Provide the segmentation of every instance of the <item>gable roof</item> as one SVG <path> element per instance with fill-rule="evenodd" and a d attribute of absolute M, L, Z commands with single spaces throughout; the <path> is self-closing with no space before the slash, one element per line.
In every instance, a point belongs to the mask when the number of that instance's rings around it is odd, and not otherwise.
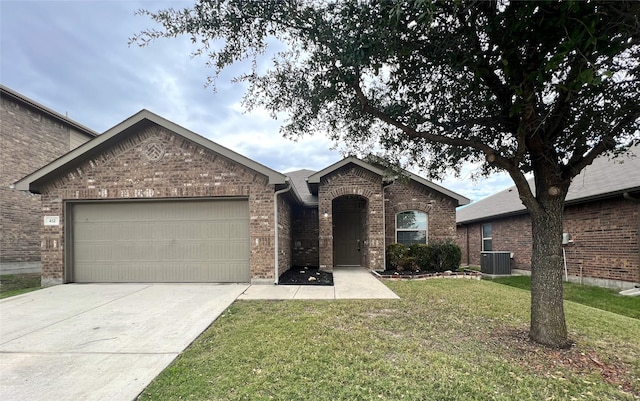
<path fill-rule="evenodd" d="M 99 133 L 57 112 L 1 84 L 0 85 L 0 95 L 3 97 L 8 97 L 33 109 L 58 121 L 63 124 L 73 128 L 90 137 L 96 137 Z"/>
<path fill-rule="evenodd" d="M 385 170 L 352 156 L 349 156 L 320 171 L 309 176 L 307 180 L 311 193 L 317 195 L 317 188 L 321 180 L 321 178 L 349 164 L 353 164 L 358 166 L 382 177 L 385 178 Z M 423 178 L 408 171 L 403 171 L 409 178 L 409 179 L 451 198 L 458 202 L 458 206 L 467 204 L 471 201 L 469 199 Z M 388 180 L 391 181 L 395 180 L 395 177 Z"/>
<path fill-rule="evenodd" d="M 282 174 L 235 152 L 157 115 L 143 108 L 141 111 L 105 132 L 22 179 L 14 184 L 17 190 L 28 190 L 39 194 L 41 186 L 53 177 L 68 170 L 72 166 L 89 159 L 120 140 L 122 136 L 125 136 L 151 124 L 158 125 L 237 163 L 268 177 L 270 184 L 285 184 L 287 178 Z"/>
<path fill-rule="evenodd" d="M 577 176 L 573 179 L 564 204 L 569 205 L 618 196 L 626 192 L 633 192 L 640 191 L 640 145 L 630 149 L 631 156 L 621 156 L 615 159 L 611 159 L 606 155 L 598 157 Z M 469 223 L 487 219 L 528 213 L 521 201 L 516 186 L 504 190 L 457 210 L 457 223 Z M 535 192 L 535 184 L 533 178 L 528 180 L 531 189 Z"/>

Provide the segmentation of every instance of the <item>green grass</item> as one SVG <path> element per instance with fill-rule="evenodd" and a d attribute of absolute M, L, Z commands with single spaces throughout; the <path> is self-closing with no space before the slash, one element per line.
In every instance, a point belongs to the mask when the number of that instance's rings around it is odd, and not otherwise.
<path fill-rule="evenodd" d="M 538 347 L 526 340 L 530 298 L 528 292 L 486 281 L 468 280 L 428 280 L 387 283 L 402 300 L 278 301 L 237 301 L 140 395 L 141 400 L 511 400 L 631 400 L 640 395 L 640 320 L 567 302 L 567 318 L 574 347 L 561 351 Z"/>
<path fill-rule="evenodd" d="M 9 297 L 33 291 L 41 288 L 41 276 L 39 273 L 27 274 L 4 275 L 0 276 L 0 299 Z"/>
<path fill-rule="evenodd" d="M 640 297 L 632 297 L 619 295 L 617 290 L 585 285 L 581 285 L 574 283 L 564 282 L 564 299 L 600 309 L 635 318 L 640 320 Z M 491 281 L 530 291 L 531 281 L 529 276 L 510 276 L 491 279 Z"/>

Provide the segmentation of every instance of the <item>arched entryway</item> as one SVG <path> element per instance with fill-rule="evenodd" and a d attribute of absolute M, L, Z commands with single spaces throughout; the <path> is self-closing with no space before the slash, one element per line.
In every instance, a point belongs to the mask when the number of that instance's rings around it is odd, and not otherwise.
<path fill-rule="evenodd" d="M 366 265 L 368 222 L 368 200 L 362 196 L 354 195 L 343 195 L 332 200 L 334 266 L 362 266 Z"/>

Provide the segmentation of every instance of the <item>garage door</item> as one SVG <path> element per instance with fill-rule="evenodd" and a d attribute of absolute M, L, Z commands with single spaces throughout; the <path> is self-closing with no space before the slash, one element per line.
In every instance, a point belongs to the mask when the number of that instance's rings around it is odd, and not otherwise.
<path fill-rule="evenodd" d="M 249 221 L 248 202 L 244 200 L 203 200 L 199 201 L 152 201 L 73 204 L 71 208 L 72 228 L 70 241 L 72 245 L 72 281 L 81 282 L 250 282 L 249 259 Z"/>

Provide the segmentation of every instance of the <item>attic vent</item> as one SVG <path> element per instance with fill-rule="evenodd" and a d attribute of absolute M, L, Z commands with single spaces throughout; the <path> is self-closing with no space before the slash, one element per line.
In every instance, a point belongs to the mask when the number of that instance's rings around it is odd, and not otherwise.
<path fill-rule="evenodd" d="M 165 151 L 165 147 L 163 143 L 155 141 L 151 141 L 153 142 L 148 143 L 145 148 L 144 153 L 148 160 L 155 162 L 160 160 L 164 157 Z"/>

